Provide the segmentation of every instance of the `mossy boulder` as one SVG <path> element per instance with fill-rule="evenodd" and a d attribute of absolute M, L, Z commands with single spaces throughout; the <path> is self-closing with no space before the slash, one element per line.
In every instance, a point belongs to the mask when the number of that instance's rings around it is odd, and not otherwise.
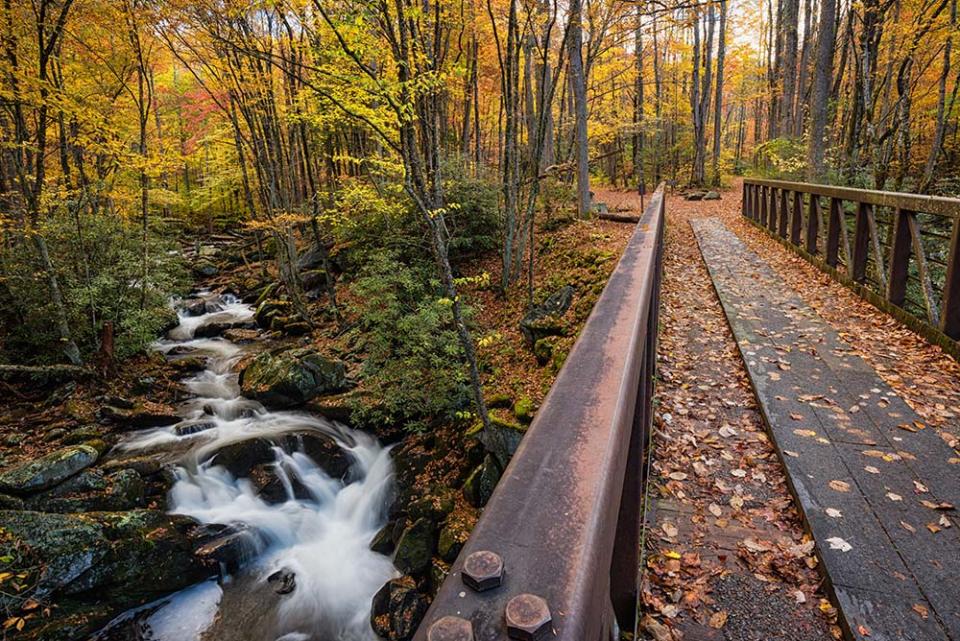
<path fill-rule="evenodd" d="M 274 318 L 278 316 L 285 316 L 290 314 L 292 310 L 292 303 L 288 301 L 278 299 L 268 298 L 262 302 L 257 306 L 254 318 L 256 325 L 264 329 L 270 329 Z"/>
<path fill-rule="evenodd" d="M 452 518 L 447 520 L 439 535 L 437 551 L 440 558 L 447 562 L 453 562 L 459 554 L 470 535 L 470 530 L 461 519 Z"/>
<path fill-rule="evenodd" d="M 81 444 L 67 447 L 53 452 L 38 459 L 19 464 L 0 473 L 0 491 L 16 494 L 29 494 L 47 489 L 65 480 L 96 462 L 100 454 L 95 448 L 88 445 Z"/>
<path fill-rule="evenodd" d="M 523 424 L 529 425 L 532 422 L 536 409 L 534 402 L 529 397 L 525 397 L 518 398 L 513 407 L 514 416 Z"/>
<path fill-rule="evenodd" d="M 565 329 L 564 324 L 561 318 L 571 306 L 575 291 L 571 285 L 567 285 L 552 294 L 541 304 L 532 307 L 523 318 L 520 323 L 520 329 L 529 347 L 533 348 L 537 341 L 547 336 L 562 335 Z"/>
<path fill-rule="evenodd" d="M 550 362 L 554 352 L 555 347 L 559 338 L 558 336 L 548 336 L 538 340 L 534 343 L 533 350 L 534 355 L 537 361 L 538 365 L 543 366 Z"/>
<path fill-rule="evenodd" d="M 264 352 L 252 360 L 240 374 L 240 382 L 242 393 L 271 407 L 288 407 L 302 404 L 317 396 L 342 392 L 348 388 L 345 365 L 340 361 L 324 357 L 311 349 L 297 349 L 276 353 Z"/>
<path fill-rule="evenodd" d="M 47 491 L 32 497 L 26 503 L 27 509 L 56 513 L 71 513 L 97 511 L 113 511 L 133 509 L 143 504 L 145 492 L 145 484 L 139 474 L 131 469 L 122 469 L 106 475 L 96 470 L 88 469 Z"/>
<path fill-rule="evenodd" d="M 379 637 L 388 641 L 406 641 L 412 638 L 427 609 L 427 601 L 417 590 L 415 580 L 408 575 L 387 581 L 373 597 L 370 617 L 373 630 Z"/>
<path fill-rule="evenodd" d="M 435 541 L 434 534 L 434 524 L 428 518 L 419 518 L 404 530 L 396 546 L 394 564 L 401 573 L 417 576 L 422 575 L 428 571 L 433 553 Z"/>
<path fill-rule="evenodd" d="M 471 472 L 464 484 L 463 491 L 465 497 L 471 505 L 479 508 L 485 506 L 491 497 L 502 473 L 501 467 L 494 456 L 488 454 L 480 465 Z"/>

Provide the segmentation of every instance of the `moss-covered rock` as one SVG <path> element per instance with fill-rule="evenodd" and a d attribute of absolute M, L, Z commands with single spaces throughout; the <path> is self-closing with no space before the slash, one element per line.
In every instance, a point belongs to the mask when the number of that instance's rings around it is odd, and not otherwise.
<path fill-rule="evenodd" d="M 493 455 L 488 454 L 483 461 L 470 475 L 464 483 L 463 492 L 466 499 L 475 507 L 484 507 L 489 500 L 500 478 L 502 471 L 496 459 Z"/>
<path fill-rule="evenodd" d="M 269 298 L 258 304 L 254 315 L 254 319 L 258 327 L 265 329 L 271 328 L 274 317 L 288 315 L 292 309 L 292 305 L 289 301 L 277 299 Z"/>
<path fill-rule="evenodd" d="M 520 329 L 529 347 L 533 348 L 537 341 L 547 336 L 562 335 L 565 330 L 564 324 L 561 319 L 564 313 L 569 309 L 573 299 L 575 291 L 572 286 L 567 285 L 549 296 L 542 304 L 532 307 L 520 322 Z"/>
<path fill-rule="evenodd" d="M 534 402 L 528 397 L 525 396 L 517 399 L 513 407 L 514 415 L 522 424 L 529 424 L 532 422 L 536 409 Z"/>
<path fill-rule="evenodd" d="M 449 519 L 445 524 L 439 535 L 438 542 L 438 554 L 440 558 L 447 562 L 453 562 L 459 554 L 463 546 L 469 537 L 470 531 L 460 519 Z"/>
<path fill-rule="evenodd" d="M 104 429 L 99 426 L 95 425 L 90 425 L 78 428 L 71 431 L 66 434 L 63 439 L 63 444 L 70 445 L 80 444 L 90 440 L 101 438 Z"/>
<path fill-rule="evenodd" d="M 242 393 L 249 398 L 253 398 L 271 407 L 288 407 L 301 404 L 317 396 L 344 391 L 348 386 L 345 365 L 340 361 L 327 358 L 310 349 L 296 349 L 278 353 L 264 352 L 252 360 L 240 374 L 240 382 Z"/>
<path fill-rule="evenodd" d="M 415 521 L 403 531 L 397 544 L 394 560 L 394 564 L 401 573 L 417 576 L 425 574 L 429 568 L 434 548 L 434 525 L 428 518 L 420 518 Z"/>
<path fill-rule="evenodd" d="M 96 448 L 81 444 L 60 449 L 38 459 L 22 463 L 0 473 L 0 491 L 16 494 L 29 494 L 52 487 L 96 462 L 100 454 Z"/>
<path fill-rule="evenodd" d="M 415 580 L 408 575 L 386 582 L 373 598 L 371 610 L 371 625 L 375 633 L 387 641 L 404 641 L 411 639 L 427 609 L 427 602 L 417 590 Z"/>

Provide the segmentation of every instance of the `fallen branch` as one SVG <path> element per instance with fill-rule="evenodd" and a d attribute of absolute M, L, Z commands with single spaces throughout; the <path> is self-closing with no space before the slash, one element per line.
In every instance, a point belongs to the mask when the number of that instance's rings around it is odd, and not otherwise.
<path fill-rule="evenodd" d="M 611 212 L 597 214 L 599 219 L 614 222 L 635 224 L 639 222 L 640 216 L 637 215 L 623 214 Z"/>
<path fill-rule="evenodd" d="M 54 379 L 72 379 L 83 378 L 91 375 L 91 371 L 87 368 L 79 366 L 64 364 L 54 364 L 52 365 L 35 366 L 25 365 L 0 365 L 0 379 L 13 378 L 25 376 L 29 376 L 42 377 Z"/>

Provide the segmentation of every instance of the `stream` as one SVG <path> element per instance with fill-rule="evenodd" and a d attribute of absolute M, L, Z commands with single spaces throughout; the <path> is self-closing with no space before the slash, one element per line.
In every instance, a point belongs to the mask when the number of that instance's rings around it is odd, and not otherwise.
<path fill-rule="evenodd" d="M 186 641 L 370 641 L 376 639 L 369 622 L 372 597 L 385 582 L 397 575 L 390 558 L 369 550 L 369 543 L 384 524 L 393 489 L 393 469 L 388 450 L 370 436 L 308 413 L 271 410 L 241 395 L 235 366 L 253 345 L 238 345 L 223 338 L 196 338 L 198 329 L 213 324 L 250 322 L 254 309 L 229 295 L 216 296 L 200 291 L 197 296 L 207 301 L 202 314 L 190 315 L 197 305 L 179 305 L 179 324 L 154 346 L 170 358 L 205 357 L 205 369 L 183 381 L 194 396 L 180 405 L 178 425 L 133 433 L 117 447 L 128 452 L 178 452 L 175 480 L 168 497 L 169 511 L 233 533 L 242 550 L 240 568 L 221 568 L 221 576 L 121 615 L 95 636 L 95 640 Z M 271 471 L 278 483 L 280 496 L 268 501 L 249 478 L 235 476 L 217 461 L 224 447 L 264 438 L 273 443 Z M 304 434 L 331 439 L 349 458 L 349 468 L 343 478 L 333 477 L 304 451 Z"/>

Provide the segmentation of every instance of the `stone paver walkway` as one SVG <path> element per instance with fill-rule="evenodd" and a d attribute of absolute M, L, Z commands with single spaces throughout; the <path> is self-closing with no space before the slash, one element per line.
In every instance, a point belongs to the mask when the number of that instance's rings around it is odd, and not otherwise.
<path fill-rule="evenodd" d="M 816 551 L 845 626 L 852 637 L 869 641 L 904 639 L 920 641 L 960 640 L 960 527 L 954 507 L 960 502 L 960 468 L 957 456 L 906 404 L 848 344 L 735 235 L 714 218 L 691 221 L 715 287 L 735 337 L 775 445 L 788 473 L 789 481 L 816 544 Z"/>

